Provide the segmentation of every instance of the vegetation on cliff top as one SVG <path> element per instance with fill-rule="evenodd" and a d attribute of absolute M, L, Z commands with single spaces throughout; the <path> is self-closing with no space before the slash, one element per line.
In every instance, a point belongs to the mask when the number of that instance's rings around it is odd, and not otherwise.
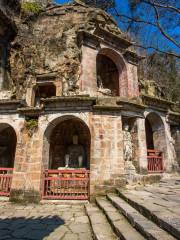
<path fill-rule="evenodd" d="M 39 3 L 33 2 L 26 2 L 22 3 L 22 7 L 21 5 L 22 10 L 28 13 L 31 12 L 29 13 L 33 13 L 37 14 L 43 10 L 41 5 Z"/>

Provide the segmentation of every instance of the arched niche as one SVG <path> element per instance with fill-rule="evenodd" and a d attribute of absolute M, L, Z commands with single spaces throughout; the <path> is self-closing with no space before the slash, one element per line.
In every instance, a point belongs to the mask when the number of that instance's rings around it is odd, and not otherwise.
<path fill-rule="evenodd" d="M 111 49 L 106 48 L 102 48 L 97 55 L 96 62 L 97 81 L 97 85 L 100 90 L 104 89 L 104 92 L 109 92 L 108 95 L 117 96 L 127 96 L 128 94 L 128 88 L 127 71 L 125 62 L 123 58 L 115 51 Z"/>
<path fill-rule="evenodd" d="M 14 167 L 14 163 L 16 148 L 17 139 L 15 130 L 8 124 L 4 123 L 0 123 L 0 167 L 3 168 L 12 168 Z"/>
<path fill-rule="evenodd" d="M 65 166 L 69 168 L 83 168 L 90 169 L 90 146 L 91 138 L 89 129 L 87 125 L 80 119 L 76 117 L 72 116 L 66 116 L 64 117 L 60 117 L 49 123 L 49 125 L 46 130 L 44 134 L 44 147 L 43 156 L 44 154 L 43 160 L 45 169 L 53 169 L 64 168 Z M 82 156 L 82 164 L 79 165 L 79 156 Z M 69 160 L 68 167 L 66 160 L 69 154 Z"/>
<path fill-rule="evenodd" d="M 160 116 L 157 114 L 153 112 L 151 113 L 149 113 L 146 118 L 145 121 L 146 137 L 147 149 L 154 150 L 152 149 L 159 150 L 165 152 L 166 150 L 166 140 L 164 124 Z"/>

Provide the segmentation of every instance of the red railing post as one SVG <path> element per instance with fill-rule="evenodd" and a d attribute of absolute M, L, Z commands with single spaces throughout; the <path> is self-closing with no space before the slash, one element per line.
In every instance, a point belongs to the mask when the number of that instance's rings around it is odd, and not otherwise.
<path fill-rule="evenodd" d="M 0 196 L 9 196 L 10 194 L 11 185 L 12 181 L 13 172 L 13 168 L 0 168 Z"/>
<path fill-rule="evenodd" d="M 151 173 L 162 173 L 164 171 L 163 160 L 163 153 L 162 151 L 154 150 L 149 150 L 147 151 L 148 167 L 148 172 Z"/>

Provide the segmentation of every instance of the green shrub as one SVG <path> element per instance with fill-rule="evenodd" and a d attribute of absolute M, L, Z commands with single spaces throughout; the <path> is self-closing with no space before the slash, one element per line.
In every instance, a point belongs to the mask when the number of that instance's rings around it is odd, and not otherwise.
<path fill-rule="evenodd" d="M 38 120 L 36 119 L 26 119 L 26 128 L 30 131 L 34 130 L 38 128 Z"/>
<path fill-rule="evenodd" d="M 39 3 L 33 2 L 23 2 L 21 8 L 22 6 L 22 10 L 24 10 L 26 12 L 36 13 L 37 14 L 43 10 L 42 7 Z"/>

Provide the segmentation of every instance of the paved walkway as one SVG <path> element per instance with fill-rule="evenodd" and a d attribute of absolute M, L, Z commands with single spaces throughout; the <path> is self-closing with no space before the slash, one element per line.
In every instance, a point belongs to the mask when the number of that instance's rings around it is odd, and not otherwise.
<path fill-rule="evenodd" d="M 7 202 L 0 202 L 0 240 L 68 240 L 92 240 L 92 234 L 90 224 L 83 205 L 57 205 L 53 204 L 31 205 L 24 206 Z M 152 216 L 156 216 L 157 221 L 160 221 L 161 225 L 165 223 L 166 228 L 170 227 L 169 231 L 171 230 L 176 231 L 176 235 L 179 236 L 180 226 L 180 177 L 175 179 L 162 180 L 160 183 L 143 187 L 130 188 L 126 190 L 119 190 L 124 194 L 124 198 L 128 198 L 135 202 L 139 206 L 143 206 L 142 210 L 148 209 L 152 215 Z M 101 232 L 105 230 L 107 231 L 106 227 L 98 228 Z M 95 218 L 96 223 L 99 220 Z M 115 237 L 111 237 L 109 240 L 113 239 Z M 147 210 L 144 212 L 147 213 Z"/>
<path fill-rule="evenodd" d="M 88 218 L 85 212 L 84 206 L 80 205 L 52 205 L 48 204 L 42 205 L 33 205 L 23 206 L 6 202 L 0 202 L 0 240 L 61 240 L 92 240 L 90 226 Z"/>

